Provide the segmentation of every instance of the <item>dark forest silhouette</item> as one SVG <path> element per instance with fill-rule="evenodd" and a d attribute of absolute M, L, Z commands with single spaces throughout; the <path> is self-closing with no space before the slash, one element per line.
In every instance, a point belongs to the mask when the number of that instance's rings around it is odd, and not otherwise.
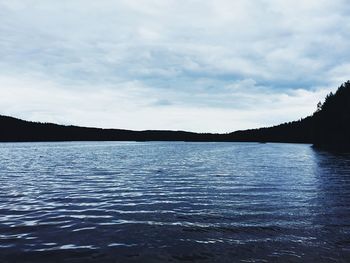
<path fill-rule="evenodd" d="M 350 150 L 350 81 L 347 81 L 339 87 L 335 94 L 331 93 L 327 95 L 323 104 L 319 103 L 316 111 L 313 115 L 313 143 L 317 146 L 337 149 L 342 150 Z"/>
<path fill-rule="evenodd" d="M 339 87 L 335 94 L 331 93 L 326 97 L 325 102 L 317 104 L 317 110 L 313 115 L 297 121 L 286 123 L 271 127 L 265 128 L 246 130 L 223 134 L 198 133 L 179 131 L 137 131 L 114 129 L 108 129 L 90 128 L 74 126 L 68 126 L 46 123 L 30 122 L 11 117 L 4 116 L 0 116 L 0 141 L 5 142 L 55 141 L 224 141 L 247 142 L 280 142 L 303 143 L 312 143 L 316 146 L 344 150 L 350 150 L 350 81 L 347 81 Z"/>

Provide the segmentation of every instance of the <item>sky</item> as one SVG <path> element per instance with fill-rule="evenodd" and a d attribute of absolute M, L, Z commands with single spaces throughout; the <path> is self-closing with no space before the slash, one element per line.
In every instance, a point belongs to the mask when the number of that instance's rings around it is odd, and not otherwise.
<path fill-rule="evenodd" d="M 350 78 L 350 5 L 344 0 L 157 0 L 0 0 L 0 114 L 13 116 L 29 120 L 86 126 L 141 130 L 152 129 L 183 130 L 201 132 L 230 132 L 235 130 L 268 126 L 299 119 L 314 113 L 318 101 L 322 101 L 325 95 Z"/>

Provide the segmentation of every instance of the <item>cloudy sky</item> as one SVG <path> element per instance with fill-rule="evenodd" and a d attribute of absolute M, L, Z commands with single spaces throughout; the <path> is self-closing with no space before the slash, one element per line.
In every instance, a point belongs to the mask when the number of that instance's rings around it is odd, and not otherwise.
<path fill-rule="evenodd" d="M 218 132 L 272 125 L 301 118 L 310 114 L 316 109 L 316 105 L 325 95 L 350 78 L 350 6 L 346 0 L 115 0 L 0 0 L 0 114 L 9 115 L 31 120 L 91 126 L 133 129 L 165 129 Z"/>

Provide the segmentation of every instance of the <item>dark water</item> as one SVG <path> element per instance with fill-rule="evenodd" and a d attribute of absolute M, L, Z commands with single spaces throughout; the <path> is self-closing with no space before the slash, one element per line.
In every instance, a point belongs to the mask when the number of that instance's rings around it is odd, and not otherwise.
<path fill-rule="evenodd" d="M 186 143 L 83 142 L 79 143 L 42 143 L 0 144 L 0 262 L 178 262 L 240 262 L 350 262 L 350 157 L 315 150 L 310 145 L 235 143 Z"/>

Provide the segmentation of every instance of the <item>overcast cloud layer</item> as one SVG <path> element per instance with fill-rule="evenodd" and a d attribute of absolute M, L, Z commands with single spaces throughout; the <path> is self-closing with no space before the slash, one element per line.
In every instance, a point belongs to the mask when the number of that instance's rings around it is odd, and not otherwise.
<path fill-rule="evenodd" d="M 349 4 L 344 0 L 128 0 L 101 0 L 97 1 L 77 0 L 7 0 L 0 0 L 0 114 L 10 115 L 32 120 L 55 122 L 66 124 L 133 129 L 167 129 L 218 132 L 272 125 L 305 117 L 314 111 L 319 100 L 349 78 L 350 68 L 350 27 Z"/>

